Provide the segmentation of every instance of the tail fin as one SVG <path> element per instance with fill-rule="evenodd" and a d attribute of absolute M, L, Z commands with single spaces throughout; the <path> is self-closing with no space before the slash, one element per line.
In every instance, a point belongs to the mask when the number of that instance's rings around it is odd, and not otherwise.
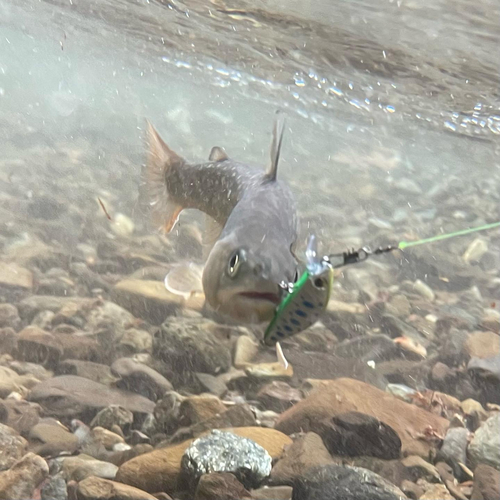
<path fill-rule="evenodd" d="M 147 145 L 148 149 L 147 160 L 142 172 L 142 196 L 145 200 L 151 212 L 153 222 L 158 229 L 161 229 L 167 233 L 173 229 L 183 208 L 176 202 L 171 197 L 169 193 L 166 175 L 173 166 L 182 164 L 184 160 L 168 147 L 162 139 L 151 123 L 147 120 Z"/>

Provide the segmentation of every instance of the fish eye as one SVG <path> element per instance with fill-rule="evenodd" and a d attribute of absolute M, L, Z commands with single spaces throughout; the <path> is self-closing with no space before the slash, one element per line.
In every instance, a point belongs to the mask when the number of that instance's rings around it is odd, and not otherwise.
<path fill-rule="evenodd" d="M 325 287 L 325 280 L 322 278 L 316 278 L 313 283 L 314 283 L 314 286 L 319 289 L 324 289 Z"/>
<path fill-rule="evenodd" d="M 234 277 L 237 273 L 239 268 L 242 261 L 242 260 L 239 249 L 232 254 L 232 255 L 229 261 L 228 266 L 227 272 L 230 277 Z"/>

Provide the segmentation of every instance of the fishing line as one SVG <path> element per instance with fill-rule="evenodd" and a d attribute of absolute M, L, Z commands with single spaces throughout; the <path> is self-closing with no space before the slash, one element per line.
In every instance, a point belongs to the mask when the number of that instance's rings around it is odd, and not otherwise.
<path fill-rule="evenodd" d="M 467 229 L 450 233 L 439 235 L 432 237 L 411 242 L 402 241 L 398 243 L 398 249 L 403 250 L 408 247 L 416 246 L 422 244 L 429 243 L 454 237 L 468 234 L 497 227 L 500 227 L 500 221 L 495 223 L 488 224 L 481 226 Z"/>
<path fill-rule="evenodd" d="M 269 346 L 277 342 L 278 358 L 285 367 L 286 361 L 279 346 L 279 341 L 299 333 L 314 324 L 327 306 L 333 282 L 333 269 L 365 261 L 372 255 L 378 255 L 415 246 L 436 242 L 442 240 L 500 227 L 500 221 L 493 223 L 413 241 L 401 241 L 395 245 L 380 247 L 373 251 L 368 247 L 363 247 L 357 250 L 353 249 L 339 254 L 332 254 L 322 257 L 317 256 L 314 234 L 310 236 L 306 253 L 307 262 L 306 269 L 296 283 L 290 283 L 283 287 L 286 292 L 265 332 L 263 342 Z"/>

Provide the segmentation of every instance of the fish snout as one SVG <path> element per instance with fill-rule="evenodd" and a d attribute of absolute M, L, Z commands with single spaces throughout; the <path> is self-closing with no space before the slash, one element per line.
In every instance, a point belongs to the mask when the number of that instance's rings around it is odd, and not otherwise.
<path fill-rule="evenodd" d="M 267 280 L 270 278 L 270 267 L 261 262 L 256 262 L 253 267 L 253 271 L 254 275 L 262 279 Z"/>

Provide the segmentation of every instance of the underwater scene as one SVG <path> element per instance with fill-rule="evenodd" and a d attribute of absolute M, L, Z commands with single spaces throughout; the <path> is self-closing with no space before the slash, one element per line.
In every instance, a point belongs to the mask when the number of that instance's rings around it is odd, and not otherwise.
<path fill-rule="evenodd" d="M 0 0 L 0 500 L 499 500 L 500 491 L 500 3 L 495 0 L 272 0 Z"/>

